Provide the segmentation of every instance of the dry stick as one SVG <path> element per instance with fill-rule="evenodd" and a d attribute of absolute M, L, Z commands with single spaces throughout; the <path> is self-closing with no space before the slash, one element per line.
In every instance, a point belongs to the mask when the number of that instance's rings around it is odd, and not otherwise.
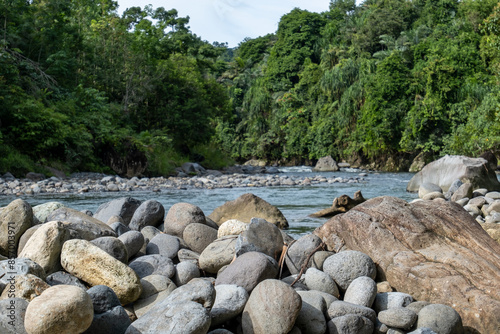
<path fill-rule="evenodd" d="M 311 252 L 307 258 L 300 271 L 300 272 L 297 277 L 290 285 L 291 287 L 300 279 L 304 272 L 308 264 L 310 259 L 313 255 L 316 252 L 321 249 L 324 249 L 325 243 L 323 242 Z"/>
<path fill-rule="evenodd" d="M 282 272 L 284 264 L 288 250 L 293 244 L 296 240 L 293 240 L 289 245 L 285 243 L 284 242 L 283 250 L 279 262 L 280 270 L 279 275 L 279 279 L 281 279 Z"/>

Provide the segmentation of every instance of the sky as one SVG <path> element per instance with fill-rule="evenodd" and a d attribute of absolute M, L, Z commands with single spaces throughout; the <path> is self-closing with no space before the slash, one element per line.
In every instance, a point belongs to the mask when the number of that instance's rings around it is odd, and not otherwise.
<path fill-rule="evenodd" d="M 152 4 L 153 8 L 162 7 L 168 10 L 173 8 L 177 9 L 179 18 L 189 16 L 189 26 L 191 31 L 202 39 L 211 42 L 227 42 L 229 47 L 236 47 L 246 37 L 254 38 L 276 32 L 280 18 L 296 7 L 313 12 L 323 12 L 328 11 L 330 0 L 147 0 L 143 1 L 135 0 L 117 0 L 119 6 L 118 11 L 120 15 L 127 8 L 139 5 L 142 9 L 145 5 Z"/>

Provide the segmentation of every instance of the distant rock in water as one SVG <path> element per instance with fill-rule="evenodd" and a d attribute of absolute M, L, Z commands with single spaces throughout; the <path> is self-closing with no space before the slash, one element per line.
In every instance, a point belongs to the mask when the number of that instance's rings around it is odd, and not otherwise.
<path fill-rule="evenodd" d="M 336 161 L 330 156 L 326 156 L 319 159 L 317 163 L 313 169 L 313 172 L 334 172 L 339 170 L 339 168 Z"/>
<path fill-rule="evenodd" d="M 472 158 L 464 156 L 453 156 L 447 155 L 439 159 L 426 165 L 421 171 L 414 175 L 407 185 L 407 191 L 414 192 L 418 191 L 422 183 L 432 183 L 441 187 L 445 193 L 455 180 L 459 179 L 465 183 L 470 183 L 474 189 L 481 188 L 485 188 L 489 190 L 500 190 L 500 183 L 498 180 L 494 169 L 490 168 L 490 163 L 483 158 Z"/>
<path fill-rule="evenodd" d="M 230 219 L 236 219 L 244 222 L 249 223 L 252 218 L 261 218 L 281 228 L 287 228 L 288 224 L 287 220 L 279 209 L 254 194 L 248 193 L 243 195 L 242 195 L 235 200 L 226 202 L 221 206 L 216 208 L 209 216 L 213 221 L 220 225 Z"/>

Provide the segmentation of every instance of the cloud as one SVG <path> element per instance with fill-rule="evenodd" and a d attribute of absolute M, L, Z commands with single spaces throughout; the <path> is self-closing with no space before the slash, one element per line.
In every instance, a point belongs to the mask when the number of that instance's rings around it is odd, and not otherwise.
<path fill-rule="evenodd" d="M 296 7 L 314 12 L 320 12 L 328 10 L 329 4 L 328 0 L 246 0 L 174 0 L 168 1 L 152 0 L 139 3 L 135 0 L 118 0 L 120 14 L 128 7 L 137 6 L 143 7 L 148 4 L 152 4 L 154 8 L 161 7 L 168 9 L 174 8 L 178 10 L 180 17 L 190 16 L 189 26 L 192 32 L 204 40 L 211 42 L 228 42 L 229 47 L 235 47 L 246 37 L 254 38 L 275 32 L 281 17 Z"/>

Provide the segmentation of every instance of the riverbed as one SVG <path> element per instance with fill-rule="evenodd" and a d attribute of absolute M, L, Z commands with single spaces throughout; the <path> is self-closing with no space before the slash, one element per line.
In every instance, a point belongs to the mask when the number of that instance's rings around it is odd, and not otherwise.
<path fill-rule="evenodd" d="M 93 212 L 102 204 L 115 198 L 130 196 L 140 200 L 154 199 L 162 203 L 167 211 L 174 204 L 180 202 L 187 202 L 199 206 L 207 216 L 217 207 L 228 201 L 233 200 L 245 193 L 251 192 L 279 208 L 288 220 L 290 227 L 288 231 L 292 236 L 297 237 L 308 233 L 325 223 L 326 218 L 312 218 L 307 215 L 325 208 L 330 207 L 334 198 L 344 194 L 351 196 L 359 189 L 366 199 L 384 195 L 395 196 L 409 201 L 417 198 L 417 194 L 406 192 L 406 185 L 414 173 L 395 173 L 369 172 L 352 169 L 335 172 L 325 172 L 319 173 L 313 172 L 307 167 L 280 168 L 280 174 L 299 177 L 320 175 L 328 178 L 337 177 L 348 179 L 362 174 L 362 180 L 358 183 L 322 183 L 305 186 L 253 187 L 243 187 L 204 189 L 192 188 L 163 190 L 159 192 L 143 191 L 64 194 L 42 194 L 16 197 L 12 196 L 6 196 L 0 197 L 0 206 L 4 206 L 16 198 L 22 198 L 33 206 L 50 201 L 57 201 L 77 210 L 89 210 Z"/>

